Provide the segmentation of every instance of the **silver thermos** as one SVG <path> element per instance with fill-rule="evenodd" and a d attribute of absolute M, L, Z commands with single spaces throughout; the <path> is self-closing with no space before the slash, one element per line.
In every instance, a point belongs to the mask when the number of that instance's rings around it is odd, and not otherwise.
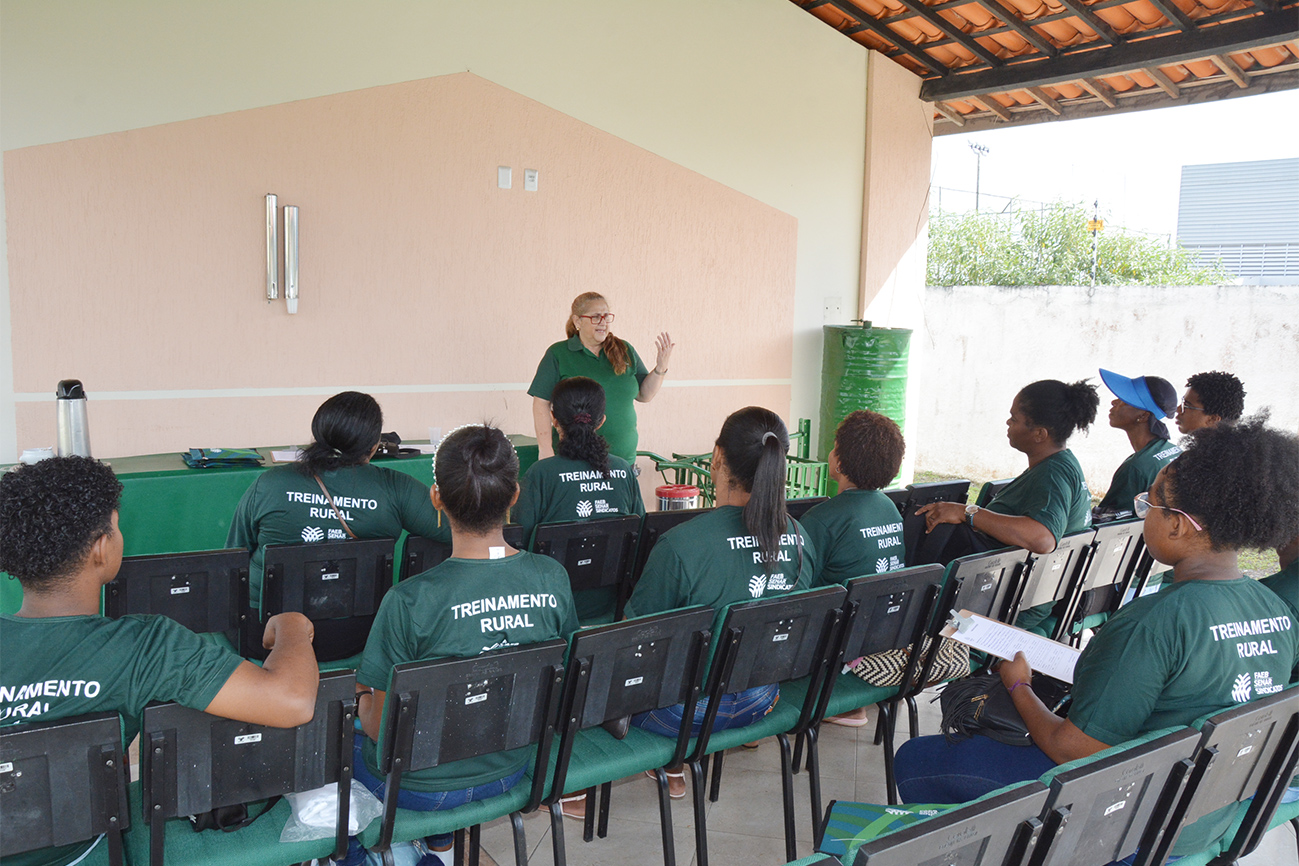
<path fill-rule="evenodd" d="M 56 391 L 57 403 L 57 438 L 56 455 L 61 456 L 77 455 L 87 457 L 91 456 L 87 416 L 86 395 L 81 381 L 75 379 L 61 380 Z"/>

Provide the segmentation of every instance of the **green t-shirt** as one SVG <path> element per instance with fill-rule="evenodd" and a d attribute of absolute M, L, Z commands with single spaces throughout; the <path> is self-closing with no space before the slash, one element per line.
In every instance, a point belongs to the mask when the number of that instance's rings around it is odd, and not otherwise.
<path fill-rule="evenodd" d="M 1299 636 L 1292 610 L 1252 578 L 1225 581 L 1193 580 L 1174 582 L 1159 593 L 1138 598 L 1119 610 L 1083 651 L 1076 666 L 1069 719 L 1084 733 L 1111 746 L 1160 728 L 1189 724 L 1197 718 L 1283 689 L 1299 655 Z M 1230 823 L 1231 812 L 1207 816 L 1184 830 L 1173 853 L 1184 854 L 1206 847 Z"/>
<path fill-rule="evenodd" d="M 283 465 L 262 473 L 245 492 L 233 516 L 226 546 L 250 550 L 250 596 L 253 607 L 260 609 L 265 545 L 347 540 L 347 535 L 314 477 L 301 474 L 294 465 Z M 429 489 L 411 476 L 369 463 L 320 473 L 322 479 L 342 517 L 358 538 L 398 538 L 403 531 L 449 543 L 450 539 L 449 521 L 440 521 L 429 497 Z"/>
<path fill-rule="evenodd" d="M 1293 616 L 1299 621 L 1299 560 L 1298 558 L 1280 571 L 1259 581 L 1264 586 L 1278 595 L 1281 599 L 1290 609 Z M 1299 682 L 1299 660 L 1291 676 L 1291 682 Z"/>
<path fill-rule="evenodd" d="M 896 507 L 887 496 L 877 490 L 849 489 L 808 510 L 800 521 L 819 556 L 821 565 L 815 586 L 841 584 L 852 578 L 888 572 L 905 567 L 905 551 L 901 518 Z"/>
<path fill-rule="evenodd" d="M 775 596 L 809 588 L 817 566 L 816 549 L 796 520 L 789 519 L 790 531 L 782 536 L 776 563 L 764 563 L 755 537 L 744 526 L 742 508 L 724 505 L 666 531 L 652 549 L 640 578 L 625 609 L 628 618 L 694 605 L 707 605 L 720 613 L 726 604 Z"/>
<path fill-rule="evenodd" d="M 1159 471 L 1173 461 L 1181 452 L 1181 448 L 1167 440 L 1156 438 L 1141 449 L 1126 458 L 1114 473 L 1109 489 L 1097 507 L 1114 511 L 1132 511 L 1134 496 L 1149 489 Z"/>
<path fill-rule="evenodd" d="M 386 691 L 394 664 L 440 658 L 467 658 L 491 650 L 567 637 L 579 627 L 566 571 L 559 563 L 547 557 L 521 552 L 496 560 L 450 558 L 426 572 L 398 584 L 384 598 L 365 647 L 357 677 L 359 684 Z M 446 764 L 403 775 L 402 786 L 417 791 L 456 791 L 507 777 L 526 763 L 529 749 L 519 749 Z M 375 743 L 365 737 L 361 751 L 371 773 L 379 774 Z"/>
<path fill-rule="evenodd" d="M 1005 515 L 1030 517 L 1045 526 L 1058 542 L 1061 537 L 1087 528 L 1090 524 L 1090 493 L 1086 485 L 1081 467 L 1070 450 L 1065 449 L 1051 455 L 1019 476 L 988 504 L 988 510 Z"/>
<path fill-rule="evenodd" d="M 629 365 L 622 375 L 615 374 L 612 365 L 602 349 L 598 357 L 583 346 L 578 335 L 550 346 L 541 360 L 528 391 L 529 395 L 549 401 L 555 387 L 561 380 L 580 376 L 594 379 L 604 388 L 606 400 L 606 419 L 599 432 L 609 444 L 610 452 L 629 462 L 634 462 L 638 439 L 634 402 L 643 381 L 649 372 L 631 344 L 624 341 L 629 354 Z M 553 445 L 556 449 L 559 441 L 554 433 Z"/>
<path fill-rule="evenodd" d="M 96 712 L 121 713 L 125 745 L 139 734 L 142 710 L 151 701 L 174 701 L 201 711 L 209 705 L 242 660 L 229 650 L 199 636 L 174 621 L 161 616 L 131 615 L 114 621 L 100 616 L 32 618 L 0 615 L 0 725 L 55 720 Z M 88 842 L 30 852 L 5 859 L 6 866 L 41 866 L 71 862 L 92 844 Z"/>
<path fill-rule="evenodd" d="M 538 524 L 578 521 L 645 513 L 638 481 L 627 461 L 611 454 L 609 458 L 609 477 L 604 477 L 588 463 L 559 456 L 544 459 L 532 465 L 522 480 L 519 500 L 512 512 L 512 520 L 523 527 L 526 539 Z"/>

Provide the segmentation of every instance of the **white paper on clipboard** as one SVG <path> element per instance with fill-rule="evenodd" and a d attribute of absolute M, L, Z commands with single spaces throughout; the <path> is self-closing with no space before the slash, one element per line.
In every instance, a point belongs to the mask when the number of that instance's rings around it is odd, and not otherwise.
<path fill-rule="evenodd" d="M 1042 636 L 962 609 L 959 613 L 962 626 L 958 629 L 955 623 L 949 623 L 940 634 L 966 644 L 975 649 L 1006 659 L 1012 659 L 1018 651 L 1024 652 L 1032 670 L 1072 684 L 1074 670 L 1080 651 Z"/>

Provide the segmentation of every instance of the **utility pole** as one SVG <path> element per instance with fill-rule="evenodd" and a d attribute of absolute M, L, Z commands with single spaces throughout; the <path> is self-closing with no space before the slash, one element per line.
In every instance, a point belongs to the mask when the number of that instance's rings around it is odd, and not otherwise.
<path fill-rule="evenodd" d="M 1093 207 L 1093 217 L 1088 224 L 1088 229 L 1091 233 L 1092 237 L 1092 259 L 1091 286 L 1094 287 L 1096 283 L 1097 269 L 1097 234 L 1099 230 L 1103 229 L 1104 222 L 1099 218 L 1099 200 L 1095 199 Z"/>
<path fill-rule="evenodd" d="M 979 212 L 980 177 L 981 173 L 981 158 L 989 153 L 989 148 L 983 145 L 973 142 L 969 142 L 969 146 L 976 156 L 976 184 L 975 197 L 976 213 Z"/>

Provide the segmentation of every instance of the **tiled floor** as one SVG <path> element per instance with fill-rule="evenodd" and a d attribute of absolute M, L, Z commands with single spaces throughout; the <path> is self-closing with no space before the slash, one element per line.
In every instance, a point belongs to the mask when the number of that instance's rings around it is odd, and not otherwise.
<path fill-rule="evenodd" d="M 778 745 L 774 739 L 763 742 L 757 750 L 736 749 L 726 753 L 720 801 L 708 804 L 706 812 L 710 866 L 773 866 L 785 862 Z M 582 843 L 580 821 L 565 820 L 567 862 L 573 866 L 650 866 L 663 861 L 655 783 L 643 776 L 614 783 L 608 838 Z M 821 754 L 823 803 L 837 798 L 884 803 L 885 793 L 881 748 L 872 744 L 873 725 L 855 729 L 823 724 Z M 1271 832 L 1257 851 L 1240 862 L 1242 866 L 1292 866 L 1297 863 L 1294 832 L 1286 825 Z M 690 798 L 672 802 L 675 851 L 679 866 L 695 864 L 694 827 Z M 524 820 L 530 863 L 545 866 L 553 862 L 548 814 L 527 815 Z M 504 866 L 514 863 L 512 838 L 508 818 L 483 827 L 483 852 Z M 811 853 L 811 820 L 806 773 L 797 775 L 795 800 L 800 857 Z M 935 733 L 938 729 L 937 707 L 921 704 L 921 733 Z"/>

